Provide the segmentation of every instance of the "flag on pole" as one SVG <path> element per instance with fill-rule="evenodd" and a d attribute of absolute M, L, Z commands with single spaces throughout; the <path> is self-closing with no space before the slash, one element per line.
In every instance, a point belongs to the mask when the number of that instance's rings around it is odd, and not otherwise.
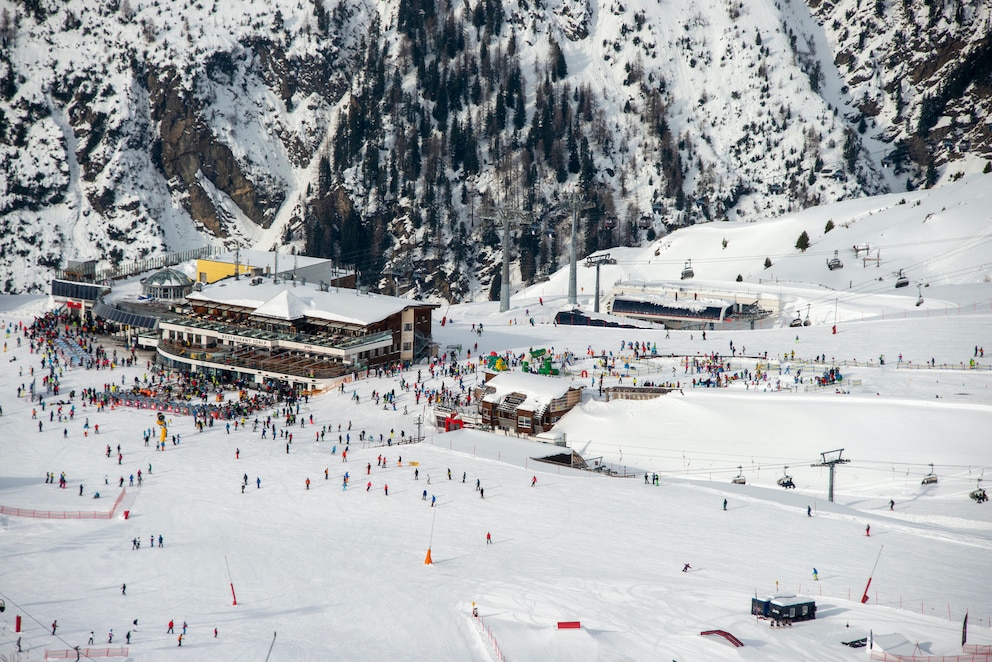
<path fill-rule="evenodd" d="M 964 618 L 962 630 L 962 639 L 961 643 L 962 647 L 966 644 L 967 638 L 967 629 L 968 617 L 968 613 L 966 610 L 966 614 Z"/>

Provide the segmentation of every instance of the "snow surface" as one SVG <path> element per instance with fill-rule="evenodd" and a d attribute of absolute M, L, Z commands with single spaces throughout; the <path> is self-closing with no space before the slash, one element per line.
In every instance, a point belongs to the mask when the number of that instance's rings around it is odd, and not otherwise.
<path fill-rule="evenodd" d="M 360 380 L 345 392 L 314 397 L 300 411 L 316 423 L 293 429 L 293 446 L 217 425 L 199 435 L 188 417 L 174 417 L 169 428 L 182 442 L 159 453 L 143 445 L 140 432 L 153 426 L 151 413 L 126 408 L 98 413 L 78 402 L 75 421 L 38 430 L 27 401 L 14 396 L 38 360 L 10 336 L 0 372 L 0 506 L 57 510 L 110 509 L 118 477 L 155 467 L 141 487 L 126 490 L 130 520 L 49 520 L 0 515 L 0 653 L 14 659 L 41 660 L 45 649 L 63 649 L 132 630 L 129 660 L 263 660 L 272 645 L 271 660 L 498 659 L 481 624 L 471 616 L 473 602 L 506 660 L 702 660 L 825 661 L 863 659 L 866 653 L 840 645 L 873 632 L 933 656 L 960 653 L 961 621 L 969 613 L 969 643 L 992 644 L 992 600 L 986 572 L 992 538 L 992 507 L 967 498 L 992 463 L 987 433 L 992 419 L 992 356 L 967 369 L 976 345 L 992 351 L 987 210 L 976 202 L 988 188 L 982 178 L 896 200 L 872 199 L 825 208 L 766 223 L 689 228 L 606 268 L 648 280 L 677 279 L 676 266 L 691 256 L 700 279 L 684 286 L 728 288 L 741 267 L 731 261 L 774 253 L 778 279 L 740 285 L 782 294 L 784 314 L 754 331 L 674 331 L 552 326 L 554 310 L 566 307 L 567 269 L 514 297 L 506 314 L 492 301 L 436 311 L 434 335 L 441 348 L 458 343 L 475 356 L 543 347 L 576 355 L 571 378 L 586 387 L 582 403 L 557 425 L 571 448 L 619 475 L 560 469 L 534 460 L 562 450 L 552 445 L 474 430 L 440 434 L 396 378 Z M 746 356 L 731 357 L 732 371 L 768 369 L 769 380 L 717 389 L 692 388 L 684 357 L 728 352 L 731 340 Z M 604 384 L 677 380 L 682 389 L 653 400 L 605 402 L 597 397 L 598 369 L 587 348 L 621 357 Z M 814 597 L 818 619 L 781 630 L 749 616 L 750 598 L 778 593 Z M 883 266 L 863 268 L 847 261 L 841 276 L 826 269 L 819 242 L 832 254 L 835 232 L 849 245 L 884 234 Z M 374 437 L 414 433 L 418 414 L 427 422 L 425 443 L 390 447 L 353 443 L 345 464 L 336 435 L 368 430 Z M 76 370 L 63 375 L 63 391 L 141 377 L 145 369 Z M 4 326 L 50 307 L 47 297 L 0 298 Z M 928 212 L 955 209 L 943 242 L 914 235 Z M 788 249 L 802 227 L 821 228 L 828 217 L 839 226 L 801 255 Z M 823 452 L 841 448 L 850 463 L 837 467 L 834 503 L 827 502 L 827 469 L 814 467 Z M 931 284 L 917 309 L 915 287 L 894 291 L 890 274 L 896 264 Z M 846 376 L 840 391 L 794 383 L 836 363 Z M 636 340 L 657 346 L 660 358 L 635 361 L 619 344 Z M 812 327 L 787 328 L 793 305 L 812 303 Z M 396 388 L 396 412 L 370 404 L 369 394 Z M 581 269 L 579 305 L 591 310 L 592 269 Z M 730 631 L 746 644 L 737 650 L 699 632 L 714 629 Z M 165 630 L 169 619 L 191 626 L 181 651 Z M 16 657 L 13 622 L 24 616 L 23 655 Z M 67 490 L 44 484 L 46 471 L 67 473 Z M 104 457 L 107 444 L 122 446 L 123 464 Z M 797 488 L 785 491 L 775 483 L 787 471 Z M 733 229 L 727 250 L 711 232 Z M 932 461 L 939 483 L 920 485 Z M 580 630 L 556 630 L 561 620 L 580 620 Z M 148 536 L 162 534 L 166 546 L 148 550 Z M 879 554 L 866 605 L 859 600 Z M 427 387 L 458 386 L 441 377 L 426 380 Z M 660 473 L 660 486 L 645 485 L 644 472 Z M 326 442 L 312 441 L 322 425 L 332 426 Z M 389 466 L 362 473 L 381 454 Z M 82 436 L 85 417 L 101 434 Z M 343 472 L 351 472 L 351 487 L 341 490 Z"/>

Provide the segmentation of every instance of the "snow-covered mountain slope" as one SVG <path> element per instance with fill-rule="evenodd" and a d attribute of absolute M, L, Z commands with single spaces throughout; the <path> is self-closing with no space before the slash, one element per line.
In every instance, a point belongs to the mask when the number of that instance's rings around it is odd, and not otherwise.
<path fill-rule="evenodd" d="M 988 5 L 978 2 L 937 9 L 921 0 L 861 7 L 848 3 L 703 0 L 693 3 L 484 0 L 464 4 L 407 0 L 373 3 L 119 0 L 95 5 L 77 0 L 0 0 L 0 290 L 36 292 L 66 259 L 97 258 L 111 264 L 215 242 L 303 250 L 354 265 L 372 287 L 395 289 L 401 280 L 416 293 L 460 300 L 481 288 L 496 288 L 500 248 L 484 219 L 491 205 L 530 210 L 531 229 L 513 247 L 517 271 L 525 281 L 554 270 L 564 253 L 563 189 L 594 205 L 582 218 L 584 251 L 649 242 L 668 228 L 714 220 L 754 220 L 825 203 L 905 188 L 982 169 L 990 153 L 987 125 Z M 903 58 L 905 35 L 913 35 L 914 53 Z"/>

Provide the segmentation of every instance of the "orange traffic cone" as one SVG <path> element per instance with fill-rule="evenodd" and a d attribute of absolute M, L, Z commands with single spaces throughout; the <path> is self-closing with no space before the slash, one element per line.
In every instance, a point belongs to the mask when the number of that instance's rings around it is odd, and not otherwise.
<path fill-rule="evenodd" d="M 431 550 L 432 549 L 428 548 L 426 557 L 424 563 L 427 564 L 433 564 L 432 558 L 431 555 Z"/>

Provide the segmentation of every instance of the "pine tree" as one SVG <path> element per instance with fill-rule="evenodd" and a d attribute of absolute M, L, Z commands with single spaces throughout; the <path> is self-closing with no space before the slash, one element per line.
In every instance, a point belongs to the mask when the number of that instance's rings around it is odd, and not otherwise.
<path fill-rule="evenodd" d="M 766 259 L 764 262 L 764 267 L 765 269 L 769 269 L 773 264 L 770 258 L 766 257 Z"/>
<path fill-rule="evenodd" d="M 803 231 L 797 240 L 795 247 L 804 252 L 809 248 L 810 242 L 809 237 L 806 231 Z"/>

